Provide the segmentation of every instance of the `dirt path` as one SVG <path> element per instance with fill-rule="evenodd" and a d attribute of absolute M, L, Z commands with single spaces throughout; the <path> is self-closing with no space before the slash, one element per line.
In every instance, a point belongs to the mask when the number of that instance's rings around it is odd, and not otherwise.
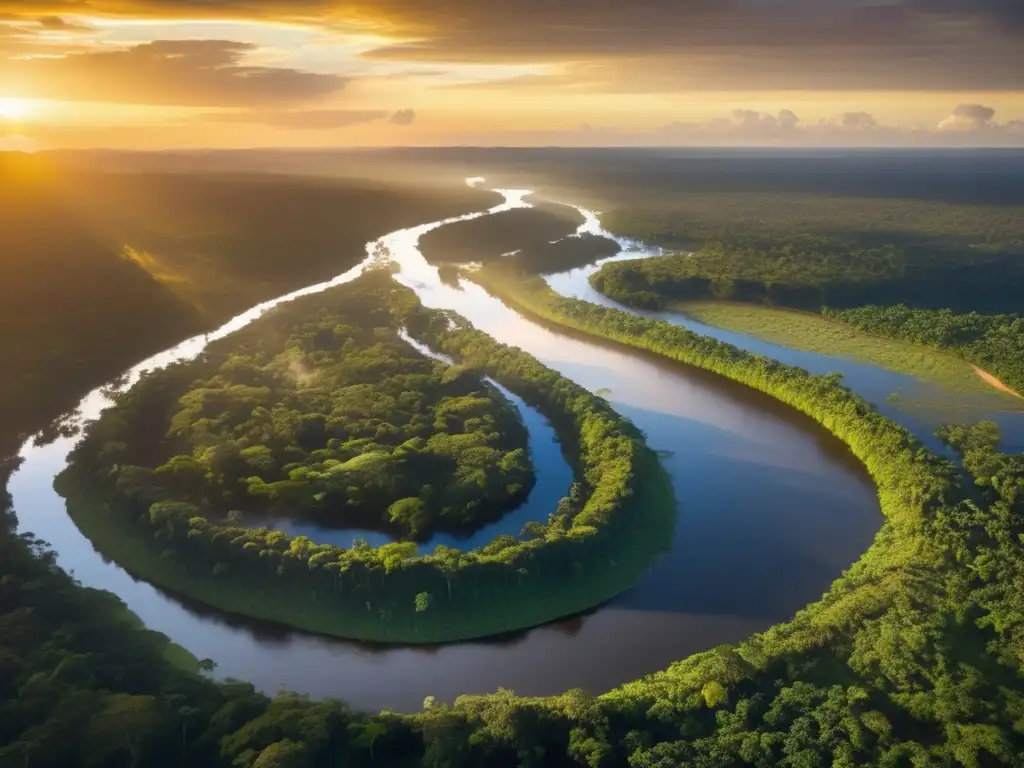
<path fill-rule="evenodd" d="M 1019 399 L 1024 400 L 1024 396 L 1009 387 L 998 378 L 977 366 L 973 365 L 971 367 L 980 378 L 993 387 L 999 390 L 1009 394 Z"/>

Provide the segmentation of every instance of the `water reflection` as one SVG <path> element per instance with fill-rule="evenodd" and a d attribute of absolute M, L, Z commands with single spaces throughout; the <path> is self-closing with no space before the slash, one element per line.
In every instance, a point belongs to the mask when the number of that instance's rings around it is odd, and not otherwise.
<path fill-rule="evenodd" d="M 1013 451 L 1024 450 L 1024 411 L 997 393 L 966 395 L 946 390 L 933 383 L 881 367 L 840 356 L 814 353 L 770 343 L 748 335 L 704 324 L 678 312 L 637 310 L 617 303 L 594 289 L 587 280 L 605 263 L 628 259 L 649 258 L 663 255 L 662 249 L 616 236 L 602 228 L 595 212 L 579 209 L 587 219 L 576 234 L 592 234 L 615 240 L 622 250 L 619 254 L 573 270 L 544 278 L 557 293 L 683 327 L 734 345 L 742 349 L 800 367 L 817 374 L 842 373 L 844 384 L 869 401 L 876 409 L 904 426 L 934 450 L 945 450 L 933 435 L 937 427 L 948 422 L 973 422 L 983 419 L 995 420 L 1002 428 L 1004 448 Z M 895 392 L 899 398 L 890 399 Z"/>
<path fill-rule="evenodd" d="M 62 500 L 52 489 L 53 478 L 65 465 L 72 438 L 22 450 L 25 462 L 9 483 L 22 528 L 53 543 L 60 564 L 86 585 L 113 591 L 151 628 L 163 632 L 201 658 L 215 659 L 219 675 L 251 681 L 263 691 L 295 690 L 319 697 L 338 697 L 364 708 L 418 709 L 427 694 L 444 699 L 506 687 L 528 695 L 552 694 L 577 686 L 597 693 L 660 668 L 692 652 L 735 641 L 786 618 L 818 594 L 867 548 L 880 521 L 875 493 L 865 473 L 844 446 L 813 423 L 767 397 L 707 373 L 569 334 L 526 320 L 474 284 L 446 285 L 415 247 L 420 236 L 446 221 L 393 233 L 368 246 L 368 261 L 335 279 L 254 308 L 207 337 L 220 338 L 251 321 L 272 305 L 351 280 L 369 265 L 387 257 L 399 265 L 397 279 L 416 290 L 425 306 L 455 310 L 502 342 L 520 347 L 591 391 L 600 393 L 640 428 L 663 457 L 681 507 L 672 548 L 633 589 L 592 613 L 499 640 L 420 648 L 372 646 L 294 632 L 200 608 L 136 580 L 101 557 L 68 518 Z M 127 371 L 123 386 L 135 381 L 142 370 L 197 355 L 207 339 L 198 336 Z M 82 417 L 94 418 L 109 401 L 100 389 L 82 400 Z M 505 202 L 491 213 L 525 205 L 526 190 L 505 190 Z M 537 450 L 556 450 L 539 424 L 530 424 L 531 440 L 540 440 Z M 580 230 L 596 226 L 592 212 Z"/>

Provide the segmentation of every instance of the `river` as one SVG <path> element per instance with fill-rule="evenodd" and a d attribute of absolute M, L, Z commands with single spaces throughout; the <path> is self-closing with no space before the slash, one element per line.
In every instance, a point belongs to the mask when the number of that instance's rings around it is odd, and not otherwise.
<path fill-rule="evenodd" d="M 60 563 L 85 585 L 113 591 L 146 623 L 197 655 L 217 662 L 216 675 L 250 681 L 263 691 L 293 690 L 319 697 L 337 697 L 365 709 L 417 710 L 428 694 L 447 701 L 462 693 L 484 693 L 503 686 L 525 695 L 546 695 L 578 687 L 597 693 L 660 668 L 693 652 L 737 640 L 787 618 L 817 596 L 868 547 L 881 521 L 874 487 L 846 447 L 807 418 L 761 394 L 709 374 L 649 356 L 559 332 L 523 318 L 474 284 L 445 285 L 417 249 L 418 238 L 435 227 L 528 205 L 526 190 L 499 190 L 506 201 L 487 211 L 397 231 L 368 245 L 366 261 L 341 276 L 254 307 L 211 334 L 193 338 L 134 367 L 112 386 L 129 387 L 142 371 L 196 355 L 205 344 L 245 325 L 274 305 L 345 283 L 382 258 L 398 264 L 397 279 L 415 290 L 425 306 L 455 310 L 500 341 L 521 348 L 591 391 L 601 394 L 642 429 L 672 478 L 680 509 L 671 548 L 632 589 L 589 614 L 496 640 L 414 648 L 375 646 L 310 635 L 229 616 L 186 603 L 134 578 L 100 556 L 73 524 L 52 484 L 75 440 L 69 438 L 22 448 L 23 464 L 9 482 L 21 528 L 51 543 Z M 562 291 L 587 292 L 586 269 L 550 278 Z M 94 419 L 110 401 L 100 388 L 82 399 L 81 419 Z M 537 435 L 530 436 L 537 461 Z"/>
<path fill-rule="evenodd" d="M 998 423 L 1003 433 L 1003 447 L 1010 452 L 1024 451 L 1024 407 L 993 389 L 990 395 L 970 395 L 949 391 L 935 384 L 873 364 L 850 359 L 839 355 L 829 355 L 806 351 L 765 341 L 749 335 L 712 326 L 678 312 L 639 310 L 623 306 L 593 288 L 588 279 L 605 263 L 622 260 L 650 258 L 662 255 L 662 249 L 617 236 L 602 228 L 596 212 L 577 207 L 585 220 L 573 236 L 590 235 L 604 237 L 618 243 L 620 253 L 589 265 L 546 277 L 551 288 L 558 293 L 656 320 L 661 320 L 728 343 L 755 354 L 763 355 L 817 374 L 842 373 L 844 384 L 869 401 L 879 411 L 907 428 L 932 449 L 941 452 L 946 450 L 934 436 L 937 426 L 952 422 L 973 422 L 986 418 Z"/>

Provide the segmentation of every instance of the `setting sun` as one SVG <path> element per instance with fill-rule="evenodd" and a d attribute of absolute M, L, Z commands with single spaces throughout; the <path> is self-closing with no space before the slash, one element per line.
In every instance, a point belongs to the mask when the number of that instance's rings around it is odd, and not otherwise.
<path fill-rule="evenodd" d="M 27 100 L 22 99 L 0 97 L 0 119 L 19 120 L 26 118 L 32 112 Z"/>

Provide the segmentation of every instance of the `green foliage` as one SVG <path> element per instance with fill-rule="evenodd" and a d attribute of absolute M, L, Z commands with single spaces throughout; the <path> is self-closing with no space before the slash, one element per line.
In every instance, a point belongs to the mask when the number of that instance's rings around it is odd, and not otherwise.
<path fill-rule="evenodd" d="M 591 279 L 596 288 L 625 303 L 645 307 L 662 307 L 667 300 L 716 299 L 763 303 L 817 311 L 823 306 L 846 308 L 870 304 L 904 304 L 918 308 L 1000 312 L 1019 310 L 1024 267 L 1024 221 L 1017 206 L 955 206 L 922 201 L 789 196 L 780 194 L 685 196 L 652 209 L 622 209 L 602 217 L 603 224 L 617 233 L 695 252 L 672 253 L 663 258 L 607 264 Z"/>
<path fill-rule="evenodd" d="M 950 350 L 974 364 L 992 373 L 1017 392 L 1024 392 L 1024 318 L 1017 314 L 987 315 L 974 312 L 958 314 L 947 309 L 939 310 L 912 309 L 903 305 L 891 306 L 867 306 L 844 310 L 826 309 L 824 314 L 875 335 L 906 340 L 933 347 Z"/>
<path fill-rule="evenodd" d="M 948 428 L 940 436 L 961 454 L 968 477 L 961 481 L 951 465 L 928 454 L 902 430 L 864 407 L 832 377 L 817 377 L 663 327 L 654 323 L 564 302 L 531 283 L 502 283 L 506 298 L 574 324 L 603 322 L 607 335 L 616 327 L 624 344 L 659 344 L 662 355 L 721 367 L 803 407 L 847 440 L 877 478 L 887 520 L 874 545 L 822 598 L 792 619 L 735 647 L 719 647 L 596 698 L 577 691 L 542 699 L 522 699 L 509 692 L 459 698 L 452 706 L 430 701 L 421 713 L 365 718 L 338 704 L 285 695 L 271 702 L 240 683 L 216 684 L 178 672 L 162 661 L 165 638 L 117 620 L 116 599 L 78 586 L 52 564 L 54 556 L 29 538 L 12 536 L 13 520 L 0 533 L 0 764 L 41 766 L 125 766 L 380 765 L 467 766 L 806 766 L 1019 765 L 1024 736 L 1024 558 L 1024 457 L 999 453 L 996 425 Z M 110 728 L 112 715 L 126 728 Z"/>
<path fill-rule="evenodd" d="M 329 297 L 283 308 L 227 341 L 212 346 L 201 359 L 156 373 L 119 399 L 117 406 L 94 427 L 78 456 L 124 500 L 147 504 L 151 524 L 173 538 L 175 526 L 197 517 L 220 521 L 229 510 L 246 510 L 246 514 L 309 518 L 330 526 L 384 529 L 410 538 L 426 538 L 439 530 L 469 532 L 519 504 L 535 482 L 527 451 L 527 434 L 515 408 L 475 374 L 452 375 L 448 367 L 428 360 L 399 337 L 386 303 L 390 287 L 379 279 L 372 290 L 343 289 Z"/>
<path fill-rule="evenodd" d="M 417 612 L 423 612 L 428 610 L 433 600 L 432 595 L 427 592 L 419 592 L 415 598 L 415 607 Z"/>
<path fill-rule="evenodd" d="M 491 269 L 477 275 L 489 288 L 522 309 L 560 323 L 719 372 L 759 388 L 809 413 L 847 442 L 876 479 L 887 520 L 871 549 L 824 596 L 793 619 L 737 646 L 699 654 L 603 696 L 604 707 L 624 735 L 618 743 L 632 765 L 724 765 L 911 764 L 1016 765 L 1024 735 L 1021 725 L 1024 711 L 1024 612 L 1019 607 L 1024 588 L 1024 523 L 1024 458 L 998 453 L 999 432 L 993 423 L 947 429 L 940 436 L 961 453 L 975 486 L 961 485 L 951 465 L 927 453 L 902 429 L 874 413 L 832 377 L 819 377 L 754 356 L 675 327 L 559 297 L 535 280 L 513 277 Z M 555 699 L 536 704 L 548 711 L 559 709 Z M 719 707 L 711 720 L 705 713 L 713 701 Z"/>
<path fill-rule="evenodd" d="M 728 702 L 728 692 L 718 681 L 709 681 L 702 689 L 701 694 L 708 708 L 715 708 L 723 705 Z"/>
<path fill-rule="evenodd" d="M 331 277 L 365 258 L 365 243 L 394 229 L 485 208 L 495 195 L 458 186 L 422 188 L 412 184 L 265 174 L 155 173 L 117 173 L 75 169 L 47 155 L 23 156 L 0 153 L 0 230 L 3 234 L 3 257 L 0 261 L 0 350 L 6 370 L 0 385 L 0 456 L 14 451 L 24 437 L 73 407 L 83 395 L 144 358 L 201 331 L 211 329 L 246 308 L 292 289 Z"/>
<path fill-rule="evenodd" d="M 550 242 L 571 235 L 582 222 L 582 218 L 576 210 L 567 206 L 541 201 L 531 208 L 517 208 L 486 216 L 455 223 L 429 231 L 419 240 L 419 249 L 431 263 L 445 263 L 488 262 L 503 259 L 505 254 L 517 251 L 534 256 L 550 251 Z"/>
<path fill-rule="evenodd" d="M 787 244 L 784 249 L 767 252 L 726 248 L 718 243 L 692 255 L 680 254 L 652 259 L 608 263 L 590 278 L 594 287 L 616 300 L 632 306 L 660 309 L 677 300 L 714 298 L 809 309 L 873 334 L 947 350 L 996 375 L 1016 391 L 1024 388 L 1024 322 L 1018 314 L 957 313 L 949 309 L 915 309 L 905 305 L 877 306 L 880 301 L 917 301 L 918 294 L 930 296 L 929 301 L 945 294 L 931 291 L 930 284 L 912 271 L 892 245 L 872 249 L 823 252 Z M 955 291 L 944 298 L 959 307 L 976 301 L 978 306 L 989 306 L 993 294 L 975 288 L 974 282 L 948 276 L 935 279 Z M 1013 285 L 1013 275 L 1004 275 L 1000 284 Z"/>
<path fill-rule="evenodd" d="M 493 634 L 534 625 L 591 607 L 631 586 L 662 549 L 676 517 L 670 485 L 637 431 L 607 404 L 517 349 L 504 347 L 455 316 L 421 308 L 414 294 L 378 270 L 324 294 L 282 306 L 243 331 L 216 344 L 197 362 L 174 366 L 146 377 L 88 429 L 58 484 L 77 523 L 100 548 L 133 573 L 218 607 L 325 633 L 376 640 L 432 642 Z M 544 524 L 520 538 L 505 536 L 467 554 L 440 545 L 433 553 L 419 553 L 412 542 L 342 548 L 243 524 L 227 512 L 263 503 L 275 511 L 317 515 L 368 510 L 366 519 L 419 534 L 441 525 L 447 510 L 475 516 L 482 501 L 513 497 L 527 489 L 523 426 L 513 419 L 501 419 L 496 394 L 480 383 L 484 372 L 516 392 L 550 420 L 577 475 L 577 484 Z M 402 326 L 419 340 L 461 362 L 456 368 L 430 362 L 396 336 Z M 415 597 L 425 592 L 439 596 L 425 612 Z M 519 445 L 508 446 L 505 436 L 519 429 Z"/>

